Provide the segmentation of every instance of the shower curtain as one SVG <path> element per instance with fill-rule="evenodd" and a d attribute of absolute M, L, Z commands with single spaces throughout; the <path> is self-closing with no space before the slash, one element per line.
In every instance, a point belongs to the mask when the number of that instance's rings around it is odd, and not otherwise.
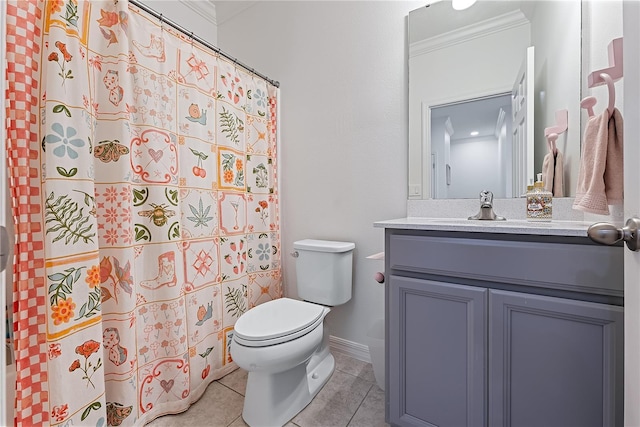
<path fill-rule="evenodd" d="M 17 377 L 16 421 L 17 425 L 140 425 L 166 413 L 180 412 L 200 397 L 209 383 L 236 369 L 229 349 L 235 321 L 249 308 L 281 296 L 280 234 L 277 177 L 277 88 L 241 69 L 124 0 L 94 1 L 63 0 L 41 1 L 8 0 L 7 6 L 7 90 L 8 163 L 17 241 L 14 268 L 14 330 Z"/>

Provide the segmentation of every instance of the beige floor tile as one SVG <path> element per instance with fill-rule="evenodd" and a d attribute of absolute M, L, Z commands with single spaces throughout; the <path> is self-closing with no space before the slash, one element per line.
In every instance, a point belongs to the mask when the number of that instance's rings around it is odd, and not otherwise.
<path fill-rule="evenodd" d="M 242 395 L 222 385 L 215 381 L 210 384 L 200 400 L 194 404 L 185 412 L 175 415 L 167 415 L 159 418 L 146 425 L 153 427 L 172 427 L 177 426 L 202 427 L 226 427 L 239 417 L 242 411 L 243 403 L 244 399 Z"/>
<path fill-rule="evenodd" d="M 364 362 L 338 352 L 333 352 L 336 363 L 336 370 L 348 373 L 371 382 L 375 382 L 375 378 L 372 365 L 371 363 Z"/>
<path fill-rule="evenodd" d="M 372 383 L 363 379 L 338 370 L 336 370 L 328 382 L 308 406 L 291 421 L 301 427 L 337 427 L 346 426 L 364 399 L 372 385 Z"/>
<path fill-rule="evenodd" d="M 232 423 L 227 427 L 249 427 L 243 419 L 241 415 Z M 289 422 L 283 427 L 300 427 L 293 423 L 294 422 Z"/>
<path fill-rule="evenodd" d="M 380 427 L 387 426 L 384 422 L 384 392 L 376 385 L 371 364 L 365 363 L 340 353 L 334 353 L 336 368 L 330 380 L 307 407 L 284 427 L 341 427 L 349 425 L 351 427 Z M 248 373 L 241 368 L 209 385 L 202 398 L 182 414 L 162 416 L 147 425 L 153 427 L 248 427 L 241 416 Z"/>
<path fill-rule="evenodd" d="M 242 369 L 238 369 L 220 379 L 217 381 L 244 396 L 245 395 L 248 372 Z"/>
<path fill-rule="evenodd" d="M 384 391 L 374 384 L 369 391 L 367 395 L 348 425 L 350 427 L 384 427 L 389 425 L 385 421 L 385 396 Z"/>
<path fill-rule="evenodd" d="M 229 427 L 248 427 L 248 426 L 244 421 L 242 417 L 243 416 L 240 416 L 230 424 Z"/>

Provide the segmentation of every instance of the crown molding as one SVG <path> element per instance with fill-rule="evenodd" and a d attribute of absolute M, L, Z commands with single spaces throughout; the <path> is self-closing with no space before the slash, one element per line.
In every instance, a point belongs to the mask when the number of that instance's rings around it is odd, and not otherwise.
<path fill-rule="evenodd" d="M 208 21 L 217 26 L 217 18 L 215 5 L 212 1 L 208 0 L 178 0 L 181 4 L 195 12 L 204 18 Z"/>
<path fill-rule="evenodd" d="M 499 32 L 529 24 L 529 22 L 521 11 L 514 11 L 486 20 L 451 31 L 426 39 L 411 44 L 409 48 L 409 56 L 410 58 L 448 47 Z"/>

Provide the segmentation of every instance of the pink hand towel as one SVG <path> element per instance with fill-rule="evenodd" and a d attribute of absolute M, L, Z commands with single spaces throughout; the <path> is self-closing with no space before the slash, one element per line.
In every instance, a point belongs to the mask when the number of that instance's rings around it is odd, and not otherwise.
<path fill-rule="evenodd" d="M 543 161 L 542 172 L 545 189 L 551 192 L 554 197 L 564 197 L 563 186 L 564 186 L 563 181 L 564 174 L 563 167 L 563 156 L 560 151 L 556 151 L 555 157 L 552 151 L 546 154 Z"/>
<path fill-rule="evenodd" d="M 576 195 L 573 208 L 592 213 L 608 215 L 609 211 L 608 205 L 623 204 L 623 120 L 619 109 L 615 109 L 610 118 L 606 109 L 601 115 L 590 118 L 586 126 L 583 140 L 580 170 L 578 179 Z"/>

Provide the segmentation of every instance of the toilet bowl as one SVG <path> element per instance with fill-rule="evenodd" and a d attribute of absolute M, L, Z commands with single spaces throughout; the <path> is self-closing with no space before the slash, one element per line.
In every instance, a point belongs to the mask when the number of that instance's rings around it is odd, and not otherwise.
<path fill-rule="evenodd" d="M 283 298 L 264 303 L 244 313 L 236 322 L 231 344 L 231 356 L 238 366 L 248 371 L 248 375 L 244 406 L 242 415 L 245 422 L 252 427 L 261 426 L 283 426 L 306 406 L 329 379 L 335 368 L 335 361 L 329 350 L 328 340 L 329 336 L 322 323 L 330 310 L 329 306 L 342 304 L 351 298 L 353 243 L 315 240 L 307 240 L 294 242 L 298 293 L 307 301 Z"/>
<path fill-rule="evenodd" d="M 245 317 L 237 321 L 231 346 L 231 354 L 236 364 L 249 372 L 247 383 L 243 413 L 243 419 L 251 426 L 282 426 L 304 408 L 327 381 L 333 372 L 335 364 L 334 360 L 328 349 L 328 335 L 324 334 L 323 319 L 330 310 L 326 307 L 287 298 L 282 298 L 261 305 L 246 313 Z M 280 333 L 259 334 L 252 326 L 257 326 L 264 331 L 268 329 L 275 316 L 284 325 L 288 322 L 293 326 L 280 329 Z"/>

